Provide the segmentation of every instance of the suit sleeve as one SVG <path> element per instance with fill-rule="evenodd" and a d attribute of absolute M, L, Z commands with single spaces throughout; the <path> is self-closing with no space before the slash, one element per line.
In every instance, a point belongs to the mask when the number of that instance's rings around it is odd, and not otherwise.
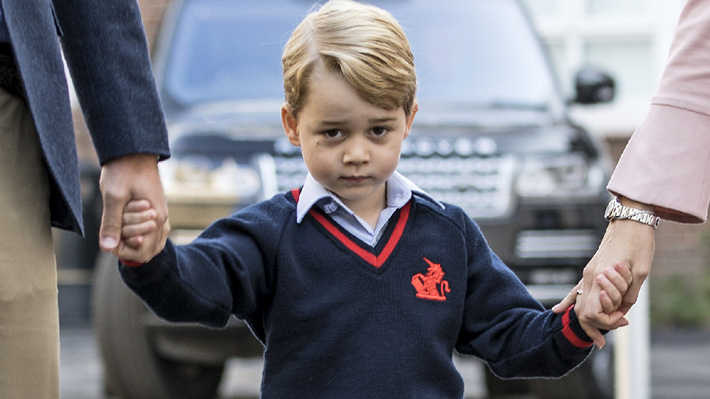
<path fill-rule="evenodd" d="M 522 283 L 502 261 L 492 252 L 475 224 L 470 222 L 467 229 L 467 241 L 471 244 L 469 250 L 469 266 L 468 285 L 463 323 L 456 349 L 459 353 L 472 355 L 481 358 L 495 374 L 503 378 L 544 377 L 561 377 L 584 361 L 591 351 L 593 343 L 583 330 L 572 308 L 561 314 L 555 314 L 545 308 L 530 295 Z"/>
<path fill-rule="evenodd" d="M 101 164 L 118 157 L 138 153 L 147 153 L 159 155 L 163 159 L 169 156 L 167 133 L 161 104 L 153 76 L 147 44 L 137 0 L 53 0 L 55 14 L 58 20 L 64 54 L 88 128 L 91 134 Z"/>
<path fill-rule="evenodd" d="M 710 201 L 710 116 L 710 23 L 710 5 L 705 0 L 688 0 L 681 14 L 676 28 L 668 61 L 655 96 L 645 119 L 635 132 L 626 147 L 607 188 L 613 193 L 656 206 L 658 213 L 662 218 L 685 223 L 705 222 Z"/>

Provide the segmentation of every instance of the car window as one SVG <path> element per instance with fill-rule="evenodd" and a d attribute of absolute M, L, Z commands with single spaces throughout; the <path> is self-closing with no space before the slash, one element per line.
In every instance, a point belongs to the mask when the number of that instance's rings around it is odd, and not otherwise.
<path fill-rule="evenodd" d="M 283 82 L 281 72 L 281 52 L 285 43 L 298 20 L 305 12 L 304 7 L 255 6 L 235 1 L 192 1 L 185 3 L 174 34 L 165 74 L 164 90 L 177 102 L 184 105 L 230 100 L 283 98 Z"/>
<path fill-rule="evenodd" d="M 412 44 L 418 76 L 420 100 L 437 105 L 449 106 L 457 104 L 461 106 L 544 107 L 554 93 L 549 70 L 526 20 L 517 5 L 509 1 L 489 0 L 458 3 L 432 1 L 420 2 L 416 9 L 400 6 L 391 9 L 393 13 L 397 14 Z"/>
<path fill-rule="evenodd" d="M 511 1 L 485 0 L 457 2 L 443 1 L 404 1 L 376 2 L 392 12 L 402 24 L 412 44 L 419 81 L 418 98 L 429 107 L 437 106 L 545 108 L 556 94 L 548 65 L 518 5 Z M 311 3 L 307 1 L 270 2 L 247 2 L 227 0 L 186 1 L 176 28 L 166 68 L 163 91 L 179 104 L 187 106 L 210 102 L 270 99 L 284 99 L 281 70 L 281 51 L 292 30 L 308 11 Z"/>

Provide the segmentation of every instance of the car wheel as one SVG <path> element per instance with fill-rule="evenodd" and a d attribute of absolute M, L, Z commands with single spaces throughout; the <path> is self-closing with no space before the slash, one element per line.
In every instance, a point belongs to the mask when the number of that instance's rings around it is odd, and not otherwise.
<path fill-rule="evenodd" d="M 582 399 L 614 399 L 614 379 L 613 332 L 606 336 L 607 344 L 603 351 L 595 350 L 585 362 L 566 376 L 557 380 L 530 380 L 530 386 L 533 393 L 539 398 L 560 399 L 572 397 Z"/>
<path fill-rule="evenodd" d="M 215 398 L 224 369 L 224 365 L 188 363 L 161 358 L 156 352 L 145 322 L 146 318 L 155 317 L 135 295 L 125 286 L 118 273 L 116 258 L 109 254 L 101 253 L 94 274 L 92 306 L 94 330 L 104 365 L 106 391 L 116 395 L 123 399 L 198 399 Z"/>

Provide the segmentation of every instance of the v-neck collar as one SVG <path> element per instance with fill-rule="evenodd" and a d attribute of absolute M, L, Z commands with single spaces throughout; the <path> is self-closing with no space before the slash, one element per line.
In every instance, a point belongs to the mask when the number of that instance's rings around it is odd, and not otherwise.
<path fill-rule="evenodd" d="M 409 219 L 412 199 L 398 211 L 399 214 L 393 228 L 387 227 L 384 238 L 389 231 L 389 235 L 384 246 L 378 244 L 374 247 L 367 245 L 347 232 L 330 218 L 314 207 L 309 210 L 308 214 L 320 225 L 335 239 L 339 242 L 348 250 L 370 265 L 377 269 L 384 265 L 397 246 L 404 233 L 404 229 Z M 300 189 L 293 189 L 291 192 L 297 204 L 300 194 Z M 377 248 L 381 248 L 378 254 Z"/>

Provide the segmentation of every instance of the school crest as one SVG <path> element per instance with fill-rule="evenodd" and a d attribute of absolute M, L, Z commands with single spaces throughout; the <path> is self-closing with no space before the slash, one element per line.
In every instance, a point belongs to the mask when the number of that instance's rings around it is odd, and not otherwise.
<path fill-rule="evenodd" d="M 411 282 L 416 290 L 416 296 L 419 298 L 440 301 L 446 301 L 446 293 L 450 293 L 449 281 L 443 280 L 444 274 L 445 274 L 440 264 L 433 263 L 425 257 L 423 258 L 429 266 L 426 275 L 419 273 L 413 276 Z"/>

